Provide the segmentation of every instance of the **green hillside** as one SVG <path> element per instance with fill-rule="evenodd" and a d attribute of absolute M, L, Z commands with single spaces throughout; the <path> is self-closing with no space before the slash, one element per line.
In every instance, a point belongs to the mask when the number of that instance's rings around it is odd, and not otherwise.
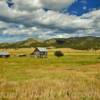
<path fill-rule="evenodd" d="M 64 48 L 62 47 L 66 48 L 81 49 L 81 50 L 90 49 L 97 49 L 95 50 L 100 49 L 100 37 L 74 37 L 72 38 L 60 38 L 52 39 L 44 41 L 41 41 L 35 40 L 31 38 L 27 40 L 22 41 L 14 43 L 2 43 L 0 44 L 0 48 L 19 48 L 28 47 L 26 48 L 31 47 L 41 47 L 39 46 L 43 47 L 46 46 L 44 47 L 49 47 Z"/>
<path fill-rule="evenodd" d="M 66 38 L 60 39 L 54 39 L 48 40 L 45 42 L 49 45 L 47 46 L 53 45 L 54 45 L 54 46 L 59 48 L 60 47 L 66 47 L 76 49 L 80 49 L 84 50 L 85 49 L 100 49 L 100 37 L 73 37 L 75 38 L 71 38 L 65 39 Z"/>

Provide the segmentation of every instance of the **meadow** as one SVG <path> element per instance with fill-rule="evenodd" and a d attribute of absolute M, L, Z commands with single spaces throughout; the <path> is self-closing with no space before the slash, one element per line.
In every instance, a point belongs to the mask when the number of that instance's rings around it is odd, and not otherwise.
<path fill-rule="evenodd" d="M 83 50 L 85 51 L 79 50 L 75 50 L 66 48 L 60 49 L 62 48 L 56 49 L 50 49 L 48 52 L 48 58 L 35 58 L 29 55 L 35 49 L 31 48 L 24 48 L 22 49 L 7 49 L 8 52 L 10 52 L 11 56 L 10 58 L 0 58 L 0 100 L 100 100 L 100 50 L 95 51 L 93 50 Z M 60 50 L 64 53 L 64 57 L 56 57 L 54 56 L 54 52 L 58 50 Z M 24 57 L 18 57 L 19 54 L 25 54 L 28 56 Z M 3 51 L 3 49 L 0 50 L 1 51 Z"/>

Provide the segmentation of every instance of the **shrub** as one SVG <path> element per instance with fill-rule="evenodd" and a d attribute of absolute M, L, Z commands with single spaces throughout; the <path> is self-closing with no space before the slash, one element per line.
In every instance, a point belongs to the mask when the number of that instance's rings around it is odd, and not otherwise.
<path fill-rule="evenodd" d="M 60 57 L 64 56 L 63 52 L 61 51 L 56 51 L 54 55 L 58 57 Z"/>

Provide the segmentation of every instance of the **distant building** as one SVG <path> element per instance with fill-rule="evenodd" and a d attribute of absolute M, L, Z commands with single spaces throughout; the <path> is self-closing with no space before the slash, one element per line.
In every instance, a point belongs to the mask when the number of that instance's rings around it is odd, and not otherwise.
<path fill-rule="evenodd" d="M 6 58 L 10 57 L 10 54 L 7 52 L 0 52 L 0 58 Z"/>
<path fill-rule="evenodd" d="M 35 48 L 35 49 L 31 55 L 34 55 L 34 57 L 39 57 L 40 58 L 47 57 L 48 53 L 48 52 L 47 48 L 39 47 Z"/>

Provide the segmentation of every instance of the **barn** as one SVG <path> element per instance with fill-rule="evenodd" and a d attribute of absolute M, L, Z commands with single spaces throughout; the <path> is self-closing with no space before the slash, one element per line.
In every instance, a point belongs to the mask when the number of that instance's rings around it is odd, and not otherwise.
<path fill-rule="evenodd" d="M 47 48 L 42 47 L 39 47 L 35 48 L 35 49 L 31 55 L 34 55 L 34 57 L 42 58 L 47 57 L 48 53 L 48 52 Z"/>
<path fill-rule="evenodd" d="M 0 58 L 6 58 L 10 57 L 10 54 L 7 52 L 0 52 Z"/>

